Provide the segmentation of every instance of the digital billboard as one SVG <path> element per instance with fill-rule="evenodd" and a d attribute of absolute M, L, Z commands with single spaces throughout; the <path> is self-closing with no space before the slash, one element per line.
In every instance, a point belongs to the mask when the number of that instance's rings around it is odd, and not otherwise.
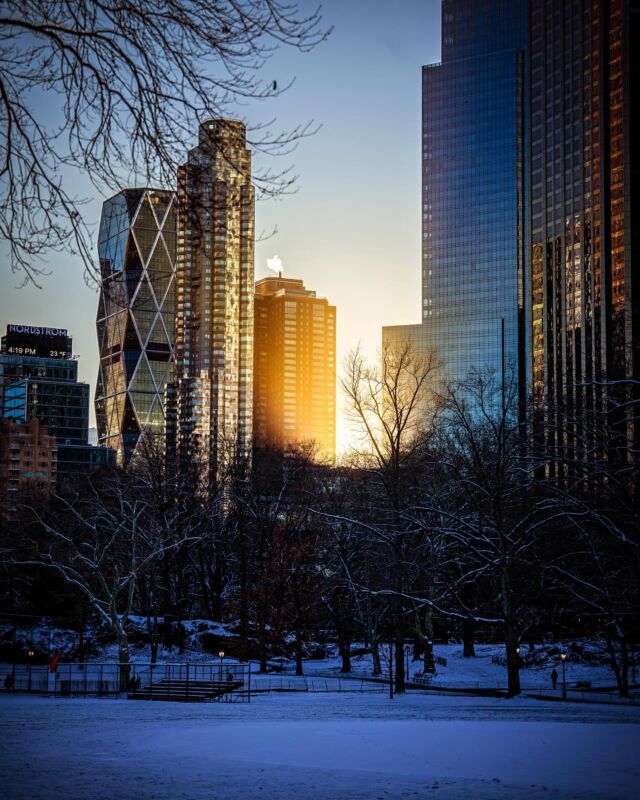
<path fill-rule="evenodd" d="M 26 325 L 17 325 L 9 324 L 7 328 L 6 335 L 2 337 L 2 354 L 50 358 L 67 359 L 71 357 L 72 341 L 66 329 Z"/>

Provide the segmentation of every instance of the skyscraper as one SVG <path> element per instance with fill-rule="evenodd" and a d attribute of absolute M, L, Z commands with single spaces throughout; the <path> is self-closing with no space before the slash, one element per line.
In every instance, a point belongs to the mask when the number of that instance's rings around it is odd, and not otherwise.
<path fill-rule="evenodd" d="M 26 490 L 46 494 L 56 489 L 57 471 L 57 440 L 35 417 L 27 421 L 16 421 L 12 419 L 0 419 L 0 519 L 11 519 L 19 514 L 19 505 L 25 500 L 19 495 Z"/>
<path fill-rule="evenodd" d="M 88 443 L 89 404 L 90 385 L 78 380 L 78 360 L 72 357 L 72 340 L 65 329 L 41 326 L 9 324 L 0 349 L 0 416 L 18 423 L 38 420 L 55 440 L 55 446 L 58 481 L 63 481 L 68 477 L 86 475 L 101 466 L 114 463 L 115 452 L 109 448 L 94 446 Z M 28 428 L 15 428 L 18 433 Z"/>
<path fill-rule="evenodd" d="M 100 225 L 98 246 L 100 263 L 101 285 L 97 316 L 97 327 L 100 361 L 95 403 L 99 441 L 116 449 L 120 464 L 129 463 L 142 436 L 163 436 L 165 428 L 165 388 L 174 378 L 175 279 L 177 217 L 174 192 L 138 187 L 122 191 L 104 203 Z"/>
<path fill-rule="evenodd" d="M 254 190 L 251 180 L 251 155 L 246 146 L 245 126 L 239 121 L 216 119 L 200 124 L 198 145 L 189 151 L 187 161 L 178 171 L 179 226 L 176 337 L 177 381 L 172 390 L 172 444 L 181 460 L 199 460 L 215 478 L 224 452 L 250 453 L 252 438 L 254 217 Z"/>
<path fill-rule="evenodd" d="M 60 445 L 86 445 L 88 441 L 89 402 L 90 384 L 78 382 L 78 361 L 72 357 L 72 340 L 65 329 L 49 328 L 42 326 L 9 324 L 0 349 L 0 416 L 22 422 L 37 418 L 57 440 Z"/>
<path fill-rule="evenodd" d="M 526 372 L 525 347 L 526 213 L 525 175 L 527 0 L 442 0 L 442 62 L 423 67 L 422 80 L 423 113 L 422 120 L 422 320 L 424 340 L 436 349 L 448 379 L 464 379 L 470 368 L 494 368 L 499 374 L 514 369 L 524 390 Z"/>
<path fill-rule="evenodd" d="M 290 445 L 314 442 L 319 458 L 333 460 L 335 456 L 336 410 L 336 310 L 325 298 L 316 298 L 316 293 L 305 288 L 303 281 L 280 276 L 262 279 L 256 283 L 254 361 L 254 434 L 257 445 L 269 445 L 283 451 Z"/>
<path fill-rule="evenodd" d="M 589 420 L 590 416 L 610 409 L 609 400 L 629 400 L 640 377 L 640 162 L 636 147 L 640 136 L 640 4 L 637 0 L 549 0 L 531 4 L 530 41 L 531 109 L 530 202 L 533 390 L 536 403 L 550 412 L 549 434 L 565 441 L 568 428 L 562 417 Z"/>

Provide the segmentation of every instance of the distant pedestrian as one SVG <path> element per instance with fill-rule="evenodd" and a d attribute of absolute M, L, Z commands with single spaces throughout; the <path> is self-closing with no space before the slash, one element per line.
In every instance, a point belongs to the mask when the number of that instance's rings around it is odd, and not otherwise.
<path fill-rule="evenodd" d="M 4 683 L 4 691 L 13 691 L 15 687 L 15 677 L 12 673 L 8 673 L 5 678 Z"/>
<path fill-rule="evenodd" d="M 555 690 L 557 685 L 558 677 L 558 673 L 556 669 L 554 668 L 551 673 L 551 678 L 552 686 L 553 690 Z"/>

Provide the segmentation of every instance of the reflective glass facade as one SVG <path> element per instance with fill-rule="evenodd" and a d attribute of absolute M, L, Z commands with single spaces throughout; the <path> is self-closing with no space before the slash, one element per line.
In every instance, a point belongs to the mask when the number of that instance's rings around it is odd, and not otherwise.
<path fill-rule="evenodd" d="M 88 440 L 89 406 L 90 387 L 88 383 L 77 382 L 78 362 L 70 358 L 47 358 L 1 353 L 0 358 L 0 416 L 24 422 L 36 417 L 61 444 L 86 445 Z"/>
<path fill-rule="evenodd" d="M 104 203 L 100 225 L 98 249 L 100 262 L 101 287 L 97 316 L 97 325 L 100 359 L 95 402 L 99 442 L 116 449 L 119 463 L 125 464 L 131 459 L 142 434 L 162 437 L 165 431 L 165 388 L 174 379 L 175 285 L 177 234 L 177 217 L 174 192 L 143 188 L 124 190 Z"/>
<path fill-rule="evenodd" d="M 189 151 L 187 162 L 180 167 L 178 177 L 179 225 L 176 336 L 177 382 L 172 388 L 171 441 L 181 460 L 199 459 L 214 477 L 218 472 L 223 451 L 249 453 L 252 444 L 254 247 L 254 190 L 251 180 L 251 153 L 247 148 L 244 124 L 232 120 L 217 119 L 204 122 L 199 129 L 198 145 Z"/>
<path fill-rule="evenodd" d="M 436 349 L 449 379 L 464 379 L 471 367 L 516 370 L 524 392 L 526 373 L 525 353 L 526 203 L 525 183 L 527 2 L 523 0 L 442 0 L 442 63 L 423 67 L 422 278 L 422 314 L 425 340 Z"/>
<path fill-rule="evenodd" d="M 602 383 L 624 379 L 640 380 L 640 219 L 640 168 L 637 147 L 640 136 L 640 101 L 637 94 L 640 81 L 640 2 L 636 0 L 542 0 L 532 5 L 530 28 L 531 115 L 531 168 L 530 186 L 533 391 L 536 401 L 553 415 L 574 417 L 607 408 L 608 397 Z"/>

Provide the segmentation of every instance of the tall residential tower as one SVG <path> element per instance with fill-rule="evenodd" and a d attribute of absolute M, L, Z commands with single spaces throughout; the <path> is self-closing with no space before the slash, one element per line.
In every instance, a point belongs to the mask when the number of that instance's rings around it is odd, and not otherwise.
<path fill-rule="evenodd" d="M 179 221 L 176 338 L 177 379 L 173 392 L 172 405 L 173 448 L 181 461 L 200 460 L 215 478 L 225 453 L 249 454 L 252 440 L 254 219 L 254 190 L 251 179 L 251 154 L 246 145 L 245 126 L 239 121 L 215 119 L 200 124 L 198 145 L 189 151 L 187 161 L 179 170 L 178 185 Z"/>
<path fill-rule="evenodd" d="M 281 451 L 295 444 L 314 443 L 317 457 L 332 461 L 335 457 L 336 413 L 336 308 L 306 288 L 301 280 L 279 277 L 264 278 L 256 283 L 255 292 L 254 395 L 254 434 L 257 445 L 269 445 Z"/>

